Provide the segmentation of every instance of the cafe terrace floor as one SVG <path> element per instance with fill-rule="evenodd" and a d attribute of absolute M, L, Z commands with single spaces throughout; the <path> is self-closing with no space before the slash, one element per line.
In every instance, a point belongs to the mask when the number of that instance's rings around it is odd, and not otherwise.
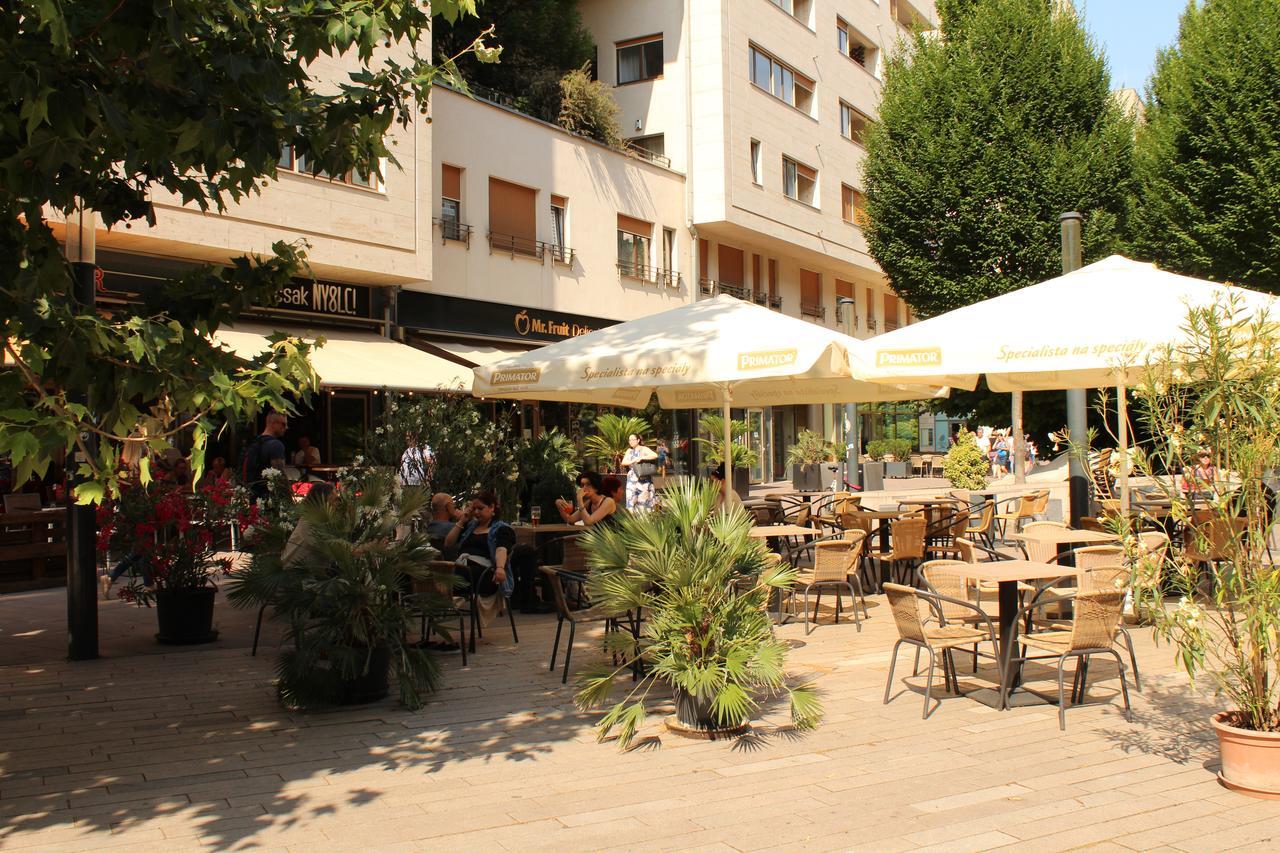
<path fill-rule="evenodd" d="M 894 627 L 882 597 L 871 597 L 871 617 L 859 634 L 852 624 L 823 624 L 807 637 L 798 623 L 778 629 L 791 645 L 790 673 L 816 681 L 828 712 L 814 733 L 792 733 L 780 708 L 770 707 L 750 737 L 730 742 L 687 741 L 662 732 L 659 713 L 649 717 L 640 747 L 626 754 L 594 738 L 594 715 L 574 709 L 571 689 L 546 670 L 554 618 L 523 616 L 518 645 L 496 624 L 464 670 L 456 654 L 444 656 L 445 682 L 423 710 L 409 713 L 394 701 L 325 713 L 287 713 L 274 700 L 272 654 L 280 635 L 270 628 L 259 657 L 249 657 L 254 615 L 218 606 L 219 643 L 177 650 L 154 645 L 154 613 L 116 601 L 102 603 L 102 660 L 65 663 L 60 632 L 23 637 L 35 624 L 56 625 L 66 610 L 62 590 L 0 596 L 0 649 L 27 660 L 0 665 L 0 849 L 12 850 L 192 849 L 389 850 L 769 849 L 974 850 L 1029 843 L 1039 853 L 1064 849 L 1273 850 L 1280 846 L 1280 803 L 1248 799 L 1217 785 L 1215 745 L 1206 722 L 1216 703 L 1191 691 L 1167 647 L 1155 647 L 1149 630 L 1135 630 L 1144 691 L 1134 695 L 1135 723 L 1122 718 L 1108 664 L 1094 663 L 1093 706 L 1069 710 L 1067 732 L 1059 732 L 1054 708 L 1043 703 L 999 714 L 975 698 L 947 698 L 927 722 L 920 719 L 922 678 L 909 679 L 889 706 L 881 702 Z M 1047 690 L 1046 669 L 1034 669 L 1031 687 Z M 980 689 L 985 677 L 962 674 L 962 687 Z M 578 661 L 593 657 L 580 644 Z"/>

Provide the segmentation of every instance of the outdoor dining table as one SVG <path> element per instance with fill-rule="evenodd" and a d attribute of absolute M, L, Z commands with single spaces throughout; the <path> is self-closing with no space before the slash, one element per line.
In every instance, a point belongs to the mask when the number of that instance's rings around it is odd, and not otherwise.
<path fill-rule="evenodd" d="M 878 521 L 877 531 L 880 550 L 886 554 L 890 549 L 890 539 L 891 523 L 902 518 L 906 513 L 898 509 L 888 510 L 884 509 L 878 510 L 871 510 L 861 509 L 853 514 Z"/>
<path fill-rule="evenodd" d="M 1009 645 L 1015 637 L 1015 619 L 1019 606 L 1019 594 L 1018 583 L 1023 582 L 1051 580 L 1074 573 L 1060 565 L 1019 560 L 1004 560 L 999 561 L 964 564 L 963 569 L 968 578 L 981 582 L 994 582 L 998 584 L 999 623 L 999 643 L 1001 656 L 1009 660 Z M 1020 664 L 1019 671 L 1009 676 L 1012 691 L 1020 683 Z"/>
<path fill-rule="evenodd" d="M 1036 529 L 1029 533 L 1025 532 L 1012 534 L 1007 538 L 1025 542 L 1032 541 L 1060 546 L 1071 545 L 1083 545 L 1106 544 L 1118 542 L 1118 537 L 1114 534 L 1102 531 L 1069 528 L 1047 527 Z"/>
<path fill-rule="evenodd" d="M 549 523 L 536 525 L 526 524 L 512 525 L 512 529 L 516 532 L 517 543 L 534 545 L 539 537 L 549 535 L 555 535 L 560 536 L 580 533 L 587 529 L 583 524 Z"/>

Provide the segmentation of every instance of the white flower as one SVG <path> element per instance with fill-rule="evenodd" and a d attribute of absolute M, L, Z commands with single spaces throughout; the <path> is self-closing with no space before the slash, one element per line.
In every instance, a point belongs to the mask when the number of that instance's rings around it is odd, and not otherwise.
<path fill-rule="evenodd" d="M 266 468 L 263 472 L 263 477 L 268 480 L 273 480 L 283 474 L 279 469 L 273 468 Z"/>

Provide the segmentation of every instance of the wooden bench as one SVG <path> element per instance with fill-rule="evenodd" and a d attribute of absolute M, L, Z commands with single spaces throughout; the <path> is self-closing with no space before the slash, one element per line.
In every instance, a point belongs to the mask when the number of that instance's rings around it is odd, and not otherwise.
<path fill-rule="evenodd" d="M 53 587 L 66 585 L 65 509 L 0 514 L 0 593 Z"/>

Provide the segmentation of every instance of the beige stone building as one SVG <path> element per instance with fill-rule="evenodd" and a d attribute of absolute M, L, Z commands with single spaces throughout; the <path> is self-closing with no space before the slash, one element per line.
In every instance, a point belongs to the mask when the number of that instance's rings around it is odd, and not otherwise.
<path fill-rule="evenodd" d="M 580 0 L 581 14 L 597 45 L 596 74 L 614 95 L 632 152 L 611 149 L 489 101 L 437 88 L 429 115 L 391 133 L 395 158 L 380 181 L 314 175 L 288 151 L 282 152 L 280 178 L 225 214 L 202 213 L 168 198 L 156 198 L 158 224 L 98 234 L 104 299 L 126 298 L 157 276 L 266 249 L 276 240 L 305 241 L 317 284 L 303 282 L 278 306 L 262 309 L 248 331 L 312 332 L 343 340 L 353 354 L 375 336 L 400 342 L 423 387 L 466 375 L 471 364 L 718 293 L 732 294 L 812 322 L 869 336 L 910 319 L 869 255 L 861 229 L 863 134 L 876 115 L 884 56 L 911 27 L 930 28 L 937 15 L 930 0 Z M 317 410 L 298 422 L 328 460 L 341 461 L 375 413 L 384 378 L 375 369 L 361 379 L 353 360 L 329 386 Z M 785 449 L 801 426 L 833 432 L 833 407 L 783 407 L 746 412 L 760 460 L 753 479 L 784 478 Z M 522 425 L 531 431 L 563 419 L 529 405 Z M 672 419 L 676 441 L 689 438 L 694 420 L 689 413 Z M 836 311 L 840 295 L 854 300 L 849 316 Z"/>

